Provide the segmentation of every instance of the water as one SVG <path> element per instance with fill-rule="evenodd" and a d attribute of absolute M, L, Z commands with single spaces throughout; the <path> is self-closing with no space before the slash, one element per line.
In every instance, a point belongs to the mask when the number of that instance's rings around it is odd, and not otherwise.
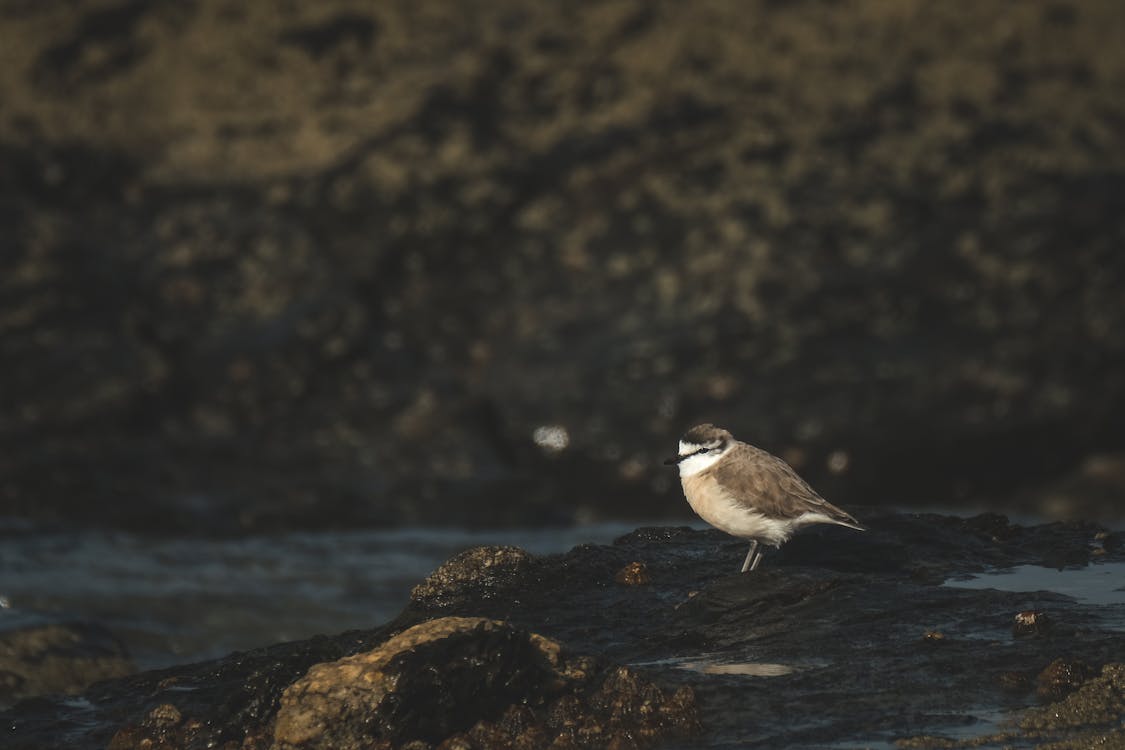
<path fill-rule="evenodd" d="M 696 657 L 666 659 L 643 662 L 634 662 L 634 666 L 644 667 L 649 666 L 670 666 L 675 668 L 706 675 L 733 675 L 751 677 L 776 677 L 788 675 L 810 667 L 806 666 L 798 667 L 787 664 L 753 661 L 733 661 L 724 655 L 702 654 Z"/>
<path fill-rule="evenodd" d="M 974 589 L 991 589 L 1016 592 L 1050 591 L 1068 596 L 1079 602 L 1102 606 L 1125 606 L 1125 562 L 1094 563 L 1080 568 L 1055 569 L 1032 565 L 1025 565 L 983 573 L 962 580 L 954 579 L 946 582 L 946 586 Z"/>
<path fill-rule="evenodd" d="M 1106 562 L 1073 568 L 1057 569 L 1031 565 L 1024 565 L 982 573 L 967 578 L 947 580 L 944 585 L 952 587 L 1029 593 L 1047 591 L 1070 597 L 1079 604 L 1086 606 L 1090 615 L 1103 627 L 1110 630 L 1125 631 L 1125 562 Z"/>
<path fill-rule="evenodd" d="M 1000 747 L 1008 748 L 1019 747 L 1029 747 L 1030 743 L 1021 741 L 1016 737 L 1005 737 L 1004 740 L 985 744 L 981 743 L 979 738 L 1003 731 L 1010 726 L 1012 720 L 1011 713 L 1006 709 L 994 707 L 977 709 L 968 714 L 952 717 L 948 725 L 927 729 L 927 735 L 938 740 L 930 747 L 939 747 L 942 740 L 948 741 L 954 747 L 972 747 L 980 745 L 991 748 Z M 825 745 L 833 750 L 902 750 L 902 732 L 889 732 L 858 742 L 854 740 L 846 740 Z M 960 745 L 951 743 L 965 743 Z"/>
<path fill-rule="evenodd" d="M 423 528 L 263 535 L 236 539 L 157 539 L 116 532 L 21 532 L 0 537 L 0 628 L 10 628 L 40 619 L 65 617 L 101 623 L 124 641 L 139 668 L 146 669 L 225 655 L 229 652 L 289 640 L 376 626 L 396 615 L 407 602 L 411 588 L 451 555 L 477 544 L 511 544 L 535 554 L 561 553 L 581 543 L 605 543 L 635 528 L 635 524 L 607 523 L 563 529 L 480 531 Z"/>

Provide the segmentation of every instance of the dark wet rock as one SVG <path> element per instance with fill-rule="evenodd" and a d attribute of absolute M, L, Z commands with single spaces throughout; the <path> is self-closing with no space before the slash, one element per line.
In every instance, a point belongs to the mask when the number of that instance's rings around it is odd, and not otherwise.
<path fill-rule="evenodd" d="M 1018 730 L 994 733 L 959 739 L 946 737 L 922 736 L 899 740 L 898 746 L 904 748 L 958 750 L 973 748 L 1003 748 L 1032 746 L 1049 750 L 1088 750 L 1092 748 L 1115 749 L 1125 747 L 1125 664 L 1111 663 L 1105 665 L 1100 675 L 1088 680 L 1082 687 L 1065 698 L 1048 706 L 1029 709 L 1018 723 Z"/>
<path fill-rule="evenodd" d="M 1125 531 L 1117 531 L 1119 532 L 1105 533 L 1101 538 L 1103 549 L 1108 553 L 1115 553 L 1125 549 Z"/>
<path fill-rule="evenodd" d="M 787 458 L 836 504 L 992 502 L 1006 495 L 1051 515 L 1120 513 L 1125 382 L 1122 378 L 1125 202 L 1125 101 L 1119 94 L 1125 54 L 1115 35 L 1125 10 L 1118 0 L 939 3 L 903 0 L 901 11 L 846 3 L 712 2 L 707 13 L 640 0 L 584 4 L 434 0 L 422 4 L 165 2 L 4 3 L 0 39 L 8 73 L 0 82 L 0 361 L 0 394 L 0 514 L 152 529 L 222 530 L 386 523 L 544 523 L 599 514 L 670 515 L 683 508 L 675 478 L 649 470 L 688 424 L 710 419 Z"/>
<path fill-rule="evenodd" d="M 1121 722 L 1125 717 L 1125 663 L 1111 663 L 1104 666 L 1099 675 L 1090 680 L 1081 688 L 1058 703 L 1038 709 L 1029 710 L 1020 724 L 1024 730 L 1067 730 L 1097 728 L 1117 728 L 1120 734 Z"/>
<path fill-rule="evenodd" d="M 1060 658 L 1051 662 L 1036 678 L 1037 694 L 1042 701 L 1056 701 L 1068 695 L 1076 690 L 1091 677 L 1094 673 L 1090 666 L 1081 661 Z"/>
<path fill-rule="evenodd" d="M 109 742 L 109 750 L 131 750 L 135 748 L 146 750 L 168 750 L 190 747 L 200 735 L 204 728 L 203 723 L 195 718 L 185 718 L 177 707 L 169 702 L 157 706 L 150 710 L 138 724 L 125 726 L 118 731 Z M 241 745 L 249 750 L 262 739 L 261 733 L 255 732 L 248 732 Z"/>
<path fill-rule="evenodd" d="M 583 706 L 576 732 L 583 744 L 597 746 L 610 743 L 616 735 L 626 732 L 641 744 L 646 744 L 668 734 L 670 729 L 677 734 L 686 735 L 698 729 L 694 692 L 688 686 L 682 686 L 669 697 L 656 685 L 629 668 L 619 667 L 610 671 L 601 684 L 588 698 L 596 718 L 592 721 L 588 711 Z"/>
<path fill-rule="evenodd" d="M 488 547 L 462 554 L 461 560 L 518 560 L 515 575 L 465 575 L 470 583 L 412 599 L 398 618 L 379 629 L 279 645 L 218 660 L 100 683 L 84 692 L 81 705 L 51 700 L 26 701 L 0 715 L 9 745 L 16 750 L 57 746 L 63 737 L 78 750 L 106 746 L 116 733 L 118 748 L 140 746 L 266 748 L 281 735 L 309 744 L 330 737 L 343 744 L 376 735 L 382 717 L 393 716 L 405 727 L 419 727 L 419 712 L 428 711 L 441 732 L 421 737 L 429 746 L 486 745 L 511 737 L 511 747 L 630 747 L 657 733 L 685 731 L 693 723 L 689 707 L 696 706 L 701 731 L 690 740 L 692 748 L 729 746 L 817 748 L 844 742 L 858 746 L 954 747 L 984 738 L 977 746 L 1029 743 L 1031 735 L 997 728 L 997 712 L 1017 723 L 1043 701 L 1035 694 L 1041 672 L 1061 691 L 1078 688 L 1055 707 L 1102 684 L 1101 717 L 1112 713 L 1115 665 L 1125 650 L 1122 604 L 1103 605 L 1052 592 L 957 587 L 963 576 L 1015 566 L 1042 566 L 1048 582 L 1060 554 L 1071 561 L 1072 573 L 1125 563 L 1120 551 L 1092 558 L 1087 554 L 1105 528 L 1091 523 L 1061 523 L 1024 527 L 994 515 L 960 519 L 928 514 L 867 514 L 868 533 L 822 527 L 805 532 L 747 576 L 736 573 L 746 545 L 718 532 L 676 528 L 641 528 L 606 546 L 582 545 L 565 554 L 532 558 Z M 394 668 L 402 670 L 396 682 L 417 697 L 435 692 L 462 697 L 465 674 L 485 685 L 499 679 L 500 663 L 513 680 L 511 693 L 500 687 L 450 702 L 419 698 L 394 705 L 376 699 Z M 1012 613 L 1047 610 L 1061 624 L 1048 637 L 1012 638 Z M 648 586 L 623 586 L 613 580 L 620 569 L 641 561 L 652 575 Z M 1046 742 L 1105 726 L 1077 718 L 1073 729 L 1043 731 Z M 472 662 L 461 648 L 479 656 L 479 673 L 454 668 Z M 1081 682 L 1079 663 L 1104 676 Z M 451 635 L 428 642 L 415 635 L 441 631 Z M 403 732 L 385 741 L 401 745 L 414 738 Z M 922 641 L 925 632 L 942 633 L 941 640 Z"/>
<path fill-rule="evenodd" d="M 134 668 L 123 644 L 105 628 L 92 623 L 52 622 L 25 623 L 15 612 L 0 610 L 0 706 L 9 705 L 23 698 L 52 693 L 78 694 L 94 682 L 130 674 Z M 24 624 L 6 622 L 18 619 Z"/>
<path fill-rule="evenodd" d="M 495 596 L 525 580 L 535 563 L 534 557 L 520 548 L 509 546 L 477 546 L 457 555 L 444 563 L 421 583 L 413 588 L 410 596 L 413 601 L 439 607 L 449 605 L 458 600 L 472 599 L 477 596 Z"/>
<path fill-rule="evenodd" d="M 374 737 L 398 744 L 421 739 L 435 744 L 472 727 L 479 719 L 495 720 L 512 704 L 541 705 L 555 695 L 580 688 L 590 677 L 589 664 L 564 662 L 560 644 L 488 619 L 453 617 L 424 622 L 405 631 L 374 650 L 315 667 L 283 693 L 273 735 L 280 750 L 303 748 L 361 748 Z M 477 727 L 477 736 L 492 731 Z"/>
<path fill-rule="evenodd" d="M 171 704 L 162 704 L 152 710 L 147 717 L 154 726 L 165 727 L 171 727 L 179 724 L 183 718 L 178 709 Z"/>
<path fill-rule="evenodd" d="M 371 648 L 391 634 L 384 628 L 371 633 L 351 633 L 274 646 L 234 654 L 222 660 L 145 673 L 114 682 L 97 684 L 83 695 L 101 709 L 107 709 L 129 718 L 92 729 L 82 710 L 75 717 L 55 717 L 41 722 L 38 714 L 27 710 L 26 702 L 12 711 L 8 722 L 16 728 L 12 735 L 17 747 L 36 748 L 57 745 L 59 733 L 70 732 L 76 737 L 89 736 L 91 747 L 140 748 L 229 747 L 231 742 L 248 750 L 265 750 L 273 743 L 270 721 L 276 713 L 282 692 L 313 665 Z M 170 704 L 183 719 L 178 723 L 168 722 Z M 68 747 L 82 747 L 81 741 L 72 738 L 67 740 Z"/>
<path fill-rule="evenodd" d="M 547 748 L 561 736 L 582 748 L 603 747 L 624 736 L 635 739 L 635 747 L 645 747 L 662 737 L 683 736 L 699 728 L 692 691 L 682 687 L 670 695 L 626 669 L 607 670 L 591 658 L 567 654 L 556 641 L 486 618 L 447 617 L 423 622 L 400 633 L 373 649 L 315 665 L 282 692 L 273 721 L 249 729 L 234 745 L 247 750 L 261 746 L 274 750 L 432 748 L 483 750 L 490 748 Z M 173 703 L 163 703 L 150 710 L 140 722 L 120 728 L 109 743 L 112 750 L 135 748 L 185 748 L 216 741 L 199 718 L 187 718 Z M 561 726 L 551 718 L 563 700 L 574 707 L 572 722 Z"/>

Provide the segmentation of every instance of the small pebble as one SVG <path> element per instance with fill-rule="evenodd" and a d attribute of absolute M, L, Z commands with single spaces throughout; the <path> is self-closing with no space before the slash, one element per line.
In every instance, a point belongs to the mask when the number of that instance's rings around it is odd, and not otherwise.
<path fill-rule="evenodd" d="M 1012 632 L 1014 638 L 1022 638 L 1042 636 L 1050 632 L 1052 624 L 1047 612 L 1034 610 L 1020 611 L 1015 615 Z"/>

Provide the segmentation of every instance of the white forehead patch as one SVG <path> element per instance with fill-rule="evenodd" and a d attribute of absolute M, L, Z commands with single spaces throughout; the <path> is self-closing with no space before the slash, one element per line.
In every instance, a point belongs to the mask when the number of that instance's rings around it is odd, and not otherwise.
<path fill-rule="evenodd" d="M 723 458 L 730 449 L 730 445 L 720 453 L 703 453 L 685 458 L 678 463 L 680 477 L 688 477 L 706 470 Z M 680 455 L 689 454 L 699 449 L 701 446 L 680 442 Z"/>

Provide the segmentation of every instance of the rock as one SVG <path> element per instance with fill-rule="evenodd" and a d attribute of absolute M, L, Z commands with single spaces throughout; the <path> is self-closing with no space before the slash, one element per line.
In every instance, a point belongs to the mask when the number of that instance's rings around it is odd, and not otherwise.
<path fill-rule="evenodd" d="M 1049 634 L 1052 629 L 1051 617 L 1044 611 L 1028 610 L 1015 614 L 1012 632 L 1013 638 L 1018 638 L 1042 636 Z"/>
<path fill-rule="evenodd" d="M 1068 695 L 1078 688 L 1093 675 L 1091 667 L 1080 661 L 1059 658 L 1050 663 L 1037 677 L 1037 694 L 1042 701 L 1055 701 Z"/>
<path fill-rule="evenodd" d="M 592 675 L 587 661 L 568 662 L 557 642 L 484 618 L 447 617 L 419 624 L 399 634 L 377 649 L 314 667 L 283 694 L 273 731 L 277 750 L 322 748 L 357 749 L 385 742 L 390 746 L 420 741 L 437 744 L 438 749 L 506 747 L 513 745 L 546 747 L 552 740 L 546 729 L 583 736 L 582 745 L 600 744 L 601 738 L 628 732 L 648 742 L 669 734 L 684 734 L 699 728 L 691 693 L 680 691 L 668 701 L 660 689 L 626 670 L 612 671 L 587 699 L 582 697 Z M 552 719 L 562 701 L 572 708 L 569 723 Z M 537 706 L 547 719 L 539 719 L 534 712 Z M 543 708 L 554 699 L 551 710 Z"/>
<path fill-rule="evenodd" d="M 957 587 L 964 575 L 1020 566 L 1043 566 L 1045 583 L 1058 550 L 1070 557 L 1107 529 L 1083 521 L 1026 527 L 995 516 L 961 519 L 928 514 L 869 514 L 864 535 L 831 528 L 810 529 L 750 576 L 734 573 L 745 554 L 745 543 L 712 530 L 642 528 L 605 545 L 583 545 L 561 555 L 534 557 L 486 549 L 464 554 L 466 559 L 517 561 L 512 575 L 479 575 L 488 565 L 449 566 L 466 574 L 442 576 L 433 596 L 415 597 L 395 620 L 379 628 L 272 646 L 205 662 L 93 684 L 78 701 L 43 697 L 0 712 L 7 750 L 44 748 L 216 748 L 245 750 L 324 745 L 380 746 L 511 743 L 511 748 L 631 747 L 703 727 L 686 742 L 699 749 L 727 745 L 734 736 L 764 747 L 869 746 L 900 740 L 914 747 L 1026 745 L 1118 731 L 1101 721 L 1116 709 L 1117 672 L 1101 666 L 1118 664 L 1125 645 L 1115 609 L 1046 590 L 1014 591 Z M 1042 685 L 1044 701 L 1073 690 L 1056 707 L 1083 693 L 1085 710 L 1055 729 L 1013 729 L 1008 739 L 994 739 L 989 719 L 1002 706 L 1013 723 L 1045 713 L 1024 711 Z M 1056 627 L 1048 638 L 1011 638 L 1011 612 L 1049 611 L 1054 621 L 1082 627 Z M 616 585 L 614 573 L 642 559 L 653 580 L 646 586 Z M 1125 563 L 1125 550 L 1070 573 L 1098 576 L 1100 566 Z M 922 641 L 926 631 L 944 634 L 939 641 Z"/>
<path fill-rule="evenodd" d="M 653 740 L 670 730 L 683 735 L 689 734 L 699 729 L 693 692 L 684 686 L 668 699 L 659 687 L 647 680 L 643 679 L 633 670 L 623 667 L 619 667 L 612 670 L 589 699 L 590 705 L 605 717 L 605 735 L 609 737 L 626 732 L 641 740 Z"/>
<path fill-rule="evenodd" d="M 462 552 L 444 563 L 420 584 L 414 587 L 411 593 L 412 601 L 434 607 L 445 606 L 456 600 L 474 596 L 492 597 L 518 583 L 534 567 L 534 558 L 522 549 L 509 546 L 478 546 Z"/>
<path fill-rule="evenodd" d="M 646 585 L 652 582 L 647 566 L 643 563 L 638 561 L 634 561 L 622 568 L 614 577 L 615 582 L 620 584 L 633 586 L 638 585 Z"/>
<path fill-rule="evenodd" d="M 1106 533 L 1101 540 L 1104 550 L 1108 553 L 1118 552 L 1125 547 L 1125 531 L 1118 531 L 1120 532 Z"/>
<path fill-rule="evenodd" d="M 1028 711 L 1020 723 L 1020 728 L 1030 732 L 1057 731 L 1063 730 L 1088 732 L 1092 730 L 1110 730 L 1117 743 L 1125 739 L 1122 722 L 1125 718 L 1125 663 L 1115 662 L 1102 667 L 1101 674 L 1089 680 L 1076 691 L 1058 703 Z"/>
<path fill-rule="evenodd" d="M 157 706 L 147 713 L 139 724 L 124 727 L 116 733 L 109 743 L 109 750 L 171 750 L 175 748 L 185 748 L 191 745 L 203 728 L 202 723 L 196 719 L 185 720 L 179 709 L 171 703 L 165 703 Z M 248 741 L 253 735 L 248 735 Z M 245 746 L 249 743 L 241 743 Z"/>
<path fill-rule="evenodd" d="M 99 726 L 90 737 L 92 749 L 110 746 L 115 750 L 171 750 L 179 748 L 217 747 L 230 750 L 232 741 L 241 750 L 268 750 L 274 745 L 272 726 L 282 692 L 314 664 L 334 660 L 384 641 L 390 632 L 350 633 L 232 654 L 222 660 L 138 675 L 113 683 L 103 683 L 87 692 L 87 699 L 118 714 L 111 726 Z M 34 736 L 35 724 L 23 721 L 26 713 L 14 708 L 13 739 L 21 740 L 29 733 L 27 748 L 53 746 Z M 71 748 L 82 746 L 72 736 L 67 743 Z"/>
<path fill-rule="evenodd" d="M 0 706 L 9 705 L 21 699 L 49 693 L 77 694 L 94 682 L 130 674 L 135 670 L 122 643 L 102 626 L 90 623 L 66 622 L 37 622 L 0 630 Z M 0 611 L 0 626 L 7 619 L 17 617 L 9 611 Z"/>
<path fill-rule="evenodd" d="M 177 725 L 181 722 L 183 717 L 177 708 L 171 704 L 162 704 L 150 712 L 148 717 L 152 724 L 159 727 L 173 727 Z"/>

